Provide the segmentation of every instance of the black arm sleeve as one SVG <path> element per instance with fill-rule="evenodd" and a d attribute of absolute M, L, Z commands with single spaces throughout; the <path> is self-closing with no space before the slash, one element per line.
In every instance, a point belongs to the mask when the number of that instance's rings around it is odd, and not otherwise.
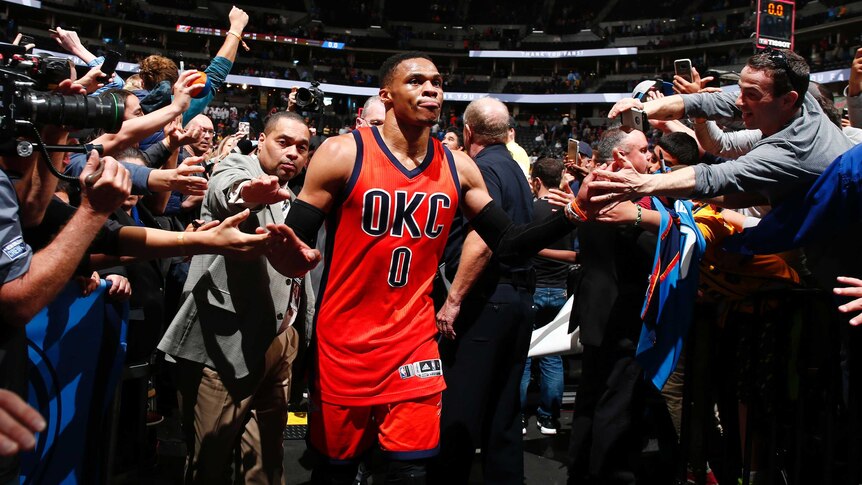
<path fill-rule="evenodd" d="M 494 253 L 499 260 L 504 263 L 511 263 L 519 261 L 536 253 L 550 244 L 558 240 L 572 230 L 572 224 L 565 216 L 562 210 L 558 210 L 546 218 L 536 220 L 524 225 L 514 225 L 504 211 L 491 201 L 470 221 L 471 225 Z"/>
<path fill-rule="evenodd" d="M 318 232 L 325 219 L 326 214 L 318 208 L 301 200 L 298 199 L 293 201 L 285 219 L 285 224 L 291 228 L 302 241 L 312 248 L 316 247 L 316 241 Z"/>

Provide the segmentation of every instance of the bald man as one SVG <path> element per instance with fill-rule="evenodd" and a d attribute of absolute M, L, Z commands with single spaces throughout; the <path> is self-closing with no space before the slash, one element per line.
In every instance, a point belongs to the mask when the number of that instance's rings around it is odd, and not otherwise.
<path fill-rule="evenodd" d="M 500 263 L 480 237 L 460 219 L 454 223 L 444 256 L 448 278 L 454 279 L 446 300 L 437 315 L 438 321 L 454 326 L 455 340 L 442 339 L 439 346 L 447 388 L 443 393 L 443 406 L 441 420 L 441 450 L 431 483 L 468 483 L 475 448 L 481 448 L 485 483 L 523 483 L 523 456 L 519 398 L 519 387 L 529 344 L 534 313 L 532 309 L 535 275 L 529 257 L 514 266 Z M 508 150 L 509 111 L 504 104 L 491 97 L 470 102 L 464 113 L 464 149 L 478 165 L 489 193 L 516 225 L 532 221 L 532 194 L 522 171 Z"/>
<path fill-rule="evenodd" d="M 199 114 L 189 121 L 185 128 L 188 131 L 196 127 L 202 132 L 197 141 L 190 144 L 185 147 L 186 151 L 186 155 L 199 156 L 203 156 L 211 149 L 214 135 L 214 126 L 210 118 L 203 114 Z"/>
<path fill-rule="evenodd" d="M 356 128 L 368 126 L 380 126 L 384 124 L 386 112 L 385 105 L 378 94 L 367 99 L 359 115 L 356 119 Z"/>

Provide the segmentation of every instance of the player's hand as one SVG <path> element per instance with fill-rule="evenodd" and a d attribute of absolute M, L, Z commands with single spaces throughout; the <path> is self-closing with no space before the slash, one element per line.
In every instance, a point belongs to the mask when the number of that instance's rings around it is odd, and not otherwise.
<path fill-rule="evenodd" d="M 242 187 L 240 194 L 242 198 L 246 203 L 256 205 L 268 205 L 290 199 L 290 192 L 282 187 L 279 182 L 278 177 L 271 175 L 262 175 L 250 181 Z"/>
<path fill-rule="evenodd" d="M 560 207 L 564 207 L 570 203 L 574 198 L 575 200 L 575 195 L 571 192 L 571 188 L 567 186 L 568 190 L 564 190 L 553 188 L 554 189 L 549 189 L 549 193 L 547 197 L 548 202 L 553 205 Z"/>
<path fill-rule="evenodd" d="M 460 312 L 460 303 L 457 303 L 447 298 L 444 304 L 438 312 L 436 316 L 436 324 L 438 332 L 444 337 L 451 340 L 454 340 L 456 336 L 454 329 L 454 323 Z"/>
<path fill-rule="evenodd" d="M 43 431 L 46 426 L 45 421 L 38 412 L 21 399 L 17 394 L 5 389 L 0 389 L 0 456 L 13 456 L 22 450 L 32 450 L 36 443 L 34 433 Z"/>
<path fill-rule="evenodd" d="M 602 208 L 611 204 L 625 200 L 631 200 L 644 195 L 648 192 L 646 186 L 648 180 L 646 175 L 639 173 L 629 161 L 625 161 L 618 171 L 610 171 L 607 166 L 596 170 L 584 182 L 578 195 L 578 204 L 585 203 L 580 207 L 591 216 L 598 213 Z"/>
<path fill-rule="evenodd" d="M 635 222 L 637 217 L 637 207 L 632 201 L 624 201 L 612 204 L 605 207 L 596 215 L 595 220 L 601 222 L 623 224 L 630 224 Z"/>
<path fill-rule="evenodd" d="M 266 229 L 260 228 L 256 229 L 259 235 L 269 230 L 270 237 L 267 245 L 266 256 L 271 265 L 280 273 L 289 277 L 300 277 L 316 266 L 322 258 L 319 251 L 308 246 L 297 236 L 291 228 L 284 224 L 267 224 Z"/>
<path fill-rule="evenodd" d="M 854 298 L 856 299 L 838 307 L 838 310 L 843 313 L 849 313 L 862 312 L 862 280 L 855 278 L 841 276 L 837 278 L 838 283 L 848 286 L 844 287 L 838 287 L 833 289 L 834 294 L 840 296 Z M 862 324 L 862 313 L 850 319 L 849 324 L 856 326 Z"/>

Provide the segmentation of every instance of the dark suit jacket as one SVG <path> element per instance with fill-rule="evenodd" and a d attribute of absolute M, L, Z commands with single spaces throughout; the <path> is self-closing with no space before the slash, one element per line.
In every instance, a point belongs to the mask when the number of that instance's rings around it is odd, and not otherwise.
<path fill-rule="evenodd" d="M 575 304 L 571 314 L 569 332 L 573 331 L 579 324 L 581 328 L 580 339 L 584 345 L 601 346 L 605 339 L 632 335 L 636 342 L 640 329 L 640 316 L 655 249 L 656 236 L 630 225 L 616 225 L 588 222 L 579 226 L 578 231 L 580 250 L 579 257 L 582 267 L 582 276 L 575 288 Z"/>

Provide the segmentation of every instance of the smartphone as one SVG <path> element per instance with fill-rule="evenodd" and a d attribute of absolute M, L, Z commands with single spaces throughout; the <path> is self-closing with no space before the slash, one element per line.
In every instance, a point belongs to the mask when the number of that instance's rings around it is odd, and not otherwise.
<path fill-rule="evenodd" d="M 693 82 L 692 71 L 692 65 L 691 60 L 686 58 L 687 59 L 676 59 L 674 62 L 674 66 L 675 74 L 683 78 L 688 82 Z"/>
<path fill-rule="evenodd" d="M 578 162 L 579 158 L 578 159 L 579 149 L 579 144 L 578 140 L 569 137 L 567 148 L 567 158 L 572 161 Z"/>
<path fill-rule="evenodd" d="M 98 67 L 103 73 L 105 78 L 108 79 L 113 75 L 119 62 L 120 55 L 117 51 L 109 50 L 105 53 L 104 62 Z"/>
<path fill-rule="evenodd" d="M 648 123 L 646 114 L 644 111 L 634 108 L 631 109 L 620 114 L 619 121 L 624 128 L 638 130 L 643 132 L 647 131 L 646 128 Z"/>
<path fill-rule="evenodd" d="M 249 122 L 239 122 L 238 125 L 238 129 L 237 133 L 239 134 L 248 135 L 250 131 L 250 126 Z"/>

